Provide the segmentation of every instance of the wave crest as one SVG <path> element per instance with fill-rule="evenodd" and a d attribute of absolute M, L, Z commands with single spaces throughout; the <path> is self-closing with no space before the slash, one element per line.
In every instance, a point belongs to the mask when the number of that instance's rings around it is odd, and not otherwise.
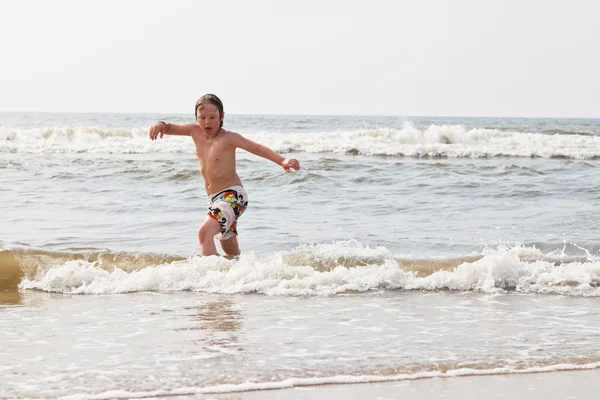
<path fill-rule="evenodd" d="M 284 134 L 267 132 L 248 136 L 259 142 L 267 144 L 278 152 L 334 153 L 352 155 L 435 158 L 535 157 L 565 159 L 600 159 L 600 136 L 575 134 L 563 132 L 551 134 L 510 131 L 480 128 L 467 129 L 461 125 L 432 125 L 423 129 L 416 128 L 410 122 L 401 129 L 367 129 L 351 131 L 310 132 Z M 178 153 L 190 151 L 189 141 L 182 138 L 171 138 L 167 136 L 158 143 L 148 140 L 146 128 L 126 130 L 118 129 L 102 129 L 94 127 L 53 127 L 25 130 L 13 130 L 0 127 L 0 152 L 30 153 L 51 152 L 78 153 L 84 152 L 95 153 Z"/>
<path fill-rule="evenodd" d="M 18 286 L 22 289 L 36 289 L 51 292 L 82 294 L 97 294 L 160 291 L 194 291 L 214 293 L 258 293 L 268 295 L 301 296 L 323 296 L 384 290 L 420 290 L 431 291 L 444 290 L 500 293 L 511 291 L 530 293 L 563 294 L 577 296 L 600 296 L 600 261 L 590 257 L 580 258 L 549 257 L 542 254 L 537 249 L 524 247 L 489 249 L 481 253 L 463 257 L 417 259 L 394 255 L 382 247 L 371 248 L 355 241 L 306 245 L 291 251 L 262 256 L 246 252 L 237 259 L 229 260 L 224 258 L 191 256 L 187 258 L 153 255 L 132 256 L 127 254 L 118 256 L 110 254 L 96 258 L 55 256 L 38 253 L 39 258 L 46 257 L 44 268 L 31 264 L 36 255 L 29 254 L 29 267 L 24 268 L 25 277 Z M 16 258 L 21 264 L 26 258 L 17 254 Z"/>

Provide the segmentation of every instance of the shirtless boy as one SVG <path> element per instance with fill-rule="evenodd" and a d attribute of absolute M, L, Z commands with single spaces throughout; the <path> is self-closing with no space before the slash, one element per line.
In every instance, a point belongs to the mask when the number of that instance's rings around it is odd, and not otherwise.
<path fill-rule="evenodd" d="M 195 113 L 197 123 L 179 125 L 160 121 L 150 127 L 149 134 L 151 140 L 155 140 L 165 134 L 187 136 L 191 136 L 196 146 L 196 154 L 199 161 L 200 171 L 204 179 L 205 189 L 208 196 L 208 215 L 199 229 L 198 235 L 202 255 L 218 255 L 214 240 L 217 235 L 223 250 L 227 256 L 234 256 L 240 253 L 237 237 L 237 220 L 243 213 L 248 205 L 248 196 L 236 171 L 236 149 L 240 148 L 278 164 L 287 172 L 301 169 L 297 159 L 287 159 L 268 148 L 233 132 L 223 129 L 224 112 L 221 100 L 213 94 L 206 94 L 196 102 Z"/>

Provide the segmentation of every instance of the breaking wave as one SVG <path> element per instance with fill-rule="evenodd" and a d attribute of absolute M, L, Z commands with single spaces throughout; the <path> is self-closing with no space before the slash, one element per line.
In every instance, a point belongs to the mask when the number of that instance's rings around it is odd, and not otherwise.
<path fill-rule="evenodd" d="M 76 252 L 49 252 L 41 250 L 14 249 L 1 251 L 13 255 L 0 268 L 7 271 L 10 262 L 18 264 L 23 275 L 17 286 L 21 289 L 34 289 L 49 292 L 77 294 L 101 294 L 164 291 L 194 291 L 212 293 L 257 293 L 267 295 L 296 296 L 326 296 L 387 290 L 460 291 L 476 291 L 488 293 L 516 292 L 600 297 L 600 260 L 591 257 L 571 257 L 549 256 L 532 247 L 501 247 L 462 257 L 417 259 L 393 254 L 383 247 L 367 247 L 355 241 L 329 243 L 304 245 L 292 250 L 259 256 L 251 252 L 242 254 L 238 259 L 193 256 L 187 257 L 102 251 Z"/>
<path fill-rule="evenodd" d="M 480 128 L 467 129 L 461 125 L 432 125 L 421 130 L 408 122 L 402 129 L 368 129 L 349 131 L 304 132 L 300 133 L 280 133 L 264 132 L 247 136 L 280 152 L 331 153 L 401 157 L 435 158 L 535 157 L 567 159 L 600 159 L 600 136 L 579 134 L 570 132 L 558 131 L 543 133 L 522 132 Z M 149 141 L 146 128 L 132 129 L 102 129 L 94 127 L 50 127 L 25 130 L 21 129 L 0 128 L 0 152 L 25 153 L 55 152 L 60 153 L 120 153 L 129 154 L 160 153 L 193 153 L 188 138 L 166 137 L 158 142 Z"/>

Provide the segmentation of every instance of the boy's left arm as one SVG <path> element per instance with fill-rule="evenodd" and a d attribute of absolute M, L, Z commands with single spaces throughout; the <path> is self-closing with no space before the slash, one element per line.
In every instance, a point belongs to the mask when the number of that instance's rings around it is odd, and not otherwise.
<path fill-rule="evenodd" d="M 236 133 L 233 133 L 234 142 L 235 146 L 243 149 L 251 153 L 269 160 L 283 167 L 286 172 L 292 172 L 292 170 L 300 170 L 300 166 L 298 160 L 292 158 L 288 159 L 280 155 L 264 145 L 259 144 Z"/>

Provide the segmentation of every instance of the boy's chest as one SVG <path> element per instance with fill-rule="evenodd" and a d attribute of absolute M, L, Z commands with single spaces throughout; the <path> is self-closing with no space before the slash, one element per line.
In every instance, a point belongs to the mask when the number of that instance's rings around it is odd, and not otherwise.
<path fill-rule="evenodd" d="M 234 161 L 235 157 L 235 150 L 230 148 L 222 143 L 219 142 L 215 143 L 205 142 L 202 146 L 198 146 L 197 151 L 197 156 L 199 160 L 202 164 L 209 164 L 213 165 L 219 163 Z"/>

